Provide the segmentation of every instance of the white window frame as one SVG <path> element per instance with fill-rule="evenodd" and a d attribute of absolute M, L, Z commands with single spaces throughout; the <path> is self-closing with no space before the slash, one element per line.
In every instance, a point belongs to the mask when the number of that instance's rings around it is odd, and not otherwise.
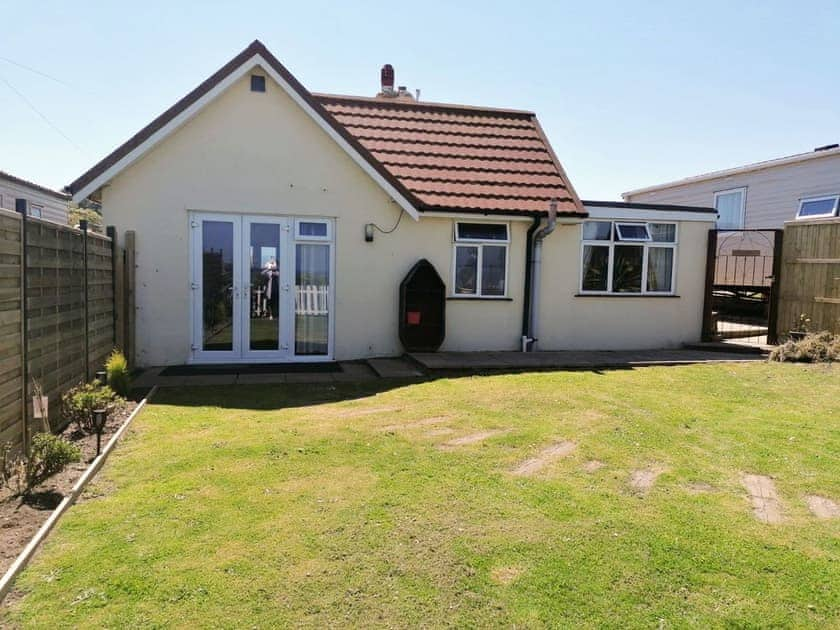
<path fill-rule="evenodd" d="M 718 198 L 724 195 L 736 193 L 740 193 L 741 198 L 738 227 L 732 228 L 723 228 L 719 227 L 720 214 L 718 210 L 718 218 L 716 222 L 716 227 L 721 230 L 736 230 L 743 229 L 745 224 L 745 210 L 746 206 L 747 186 L 739 187 L 714 192 L 714 207 L 717 212 L 717 209 Z"/>
<path fill-rule="evenodd" d="M 328 242 L 332 241 L 332 223 L 330 220 L 317 218 L 296 218 L 294 221 L 294 236 L 296 241 L 315 241 Z M 300 228 L 301 223 L 314 223 L 326 225 L 326 236 L 301 235 Z"/>
<path fill-rule="evenodd" d="M 652 240 L 649 228 L 647 223 L 629 222 L 614 222 L 614 229 L 619 237 L 618 240 L 622 242 L 648 242 Z M 622 233 L 622 228 L 627 227 L 636 227 L 638 226 L 644 227 L 646 233 L 646 237 L 637 238 L 625 237 Z"/>
<path fill-rule="evenodd" d="M 651 241 L 627 240 L 620 240 L 616 238 L 616 224 L 622 222 L 606 219 L 596 219 L 591 222 L 611 222 L 610 239 L 583 239 L 583 223 L 581 227 L 581 244 L 579 256 L 580 265 L 579 270 L 579 295 L 596 295 L 629 297 L 648 296 L 667 296 L 676 294 L 679 234 L 679 223 L 672 221 L 645 221 Z M 620 246 L 624 245 L 642 247 L 642 280 L 640 292 L 613 292 L 614 249 L 616 245 Z M 609 248 L 607 267 L 607 290 L 596 290 L 584 289 L 583 285 L 584 275 L 584 256 L 586 246 L 600 246 Z M 671 284 L 669 291 L 651 291 L 647 290 L 649 250 L 653 248 L 667 248 L 673 250 L 672 261 Z M 669 242 L 652 240 L 650 229 L 650 224 L 664 224 L 673 225 L 675 232 L 673 241 Z"/>
<path fill-rule="evenodd" d="M 478 221 L 455 221 L 453 227 L 453 243 L 451 273 L 451 289 L 449 297 L 463 299 L 504 300 L 508 299 L 509 283 L 510 248 L 510 224 L 506 222 Z M 505 251 L 504 290 L 503 295 L 486 295 L 482 293 L 483 251 L 485 246 L 496 247 L 503 247 Z M 457 251 L 459 247 L 468 247 L 477 248 L 477 258 L 476 293 L 456 293 Z M 506 229 L 506 239 L 485 239 L 459 238 L 458 227 L 459 223 L 503 225 Z"/>
<path fill-rule="evenodd" d="M 37 218 L 43 218 L 43 206 L 38 204 L 30 204 L 28 208 L 28 213 L 30 217 Z"/>
<path fill-rule="evenodd" d="M 799 206 L 797 212 L 796 219 L 801 220 L 833 217 L 838 215 L 838 206 L 840 206 L 840 194 L 836 194 L 834 195 L 826 195 L 802 198 L 799 201 Z M 804 204 L 810 202 L 823 201 L 826 200 L 834 200 L 834 206 L 831 212 L 826 213 L 801 216 L 802 208 Z"/>

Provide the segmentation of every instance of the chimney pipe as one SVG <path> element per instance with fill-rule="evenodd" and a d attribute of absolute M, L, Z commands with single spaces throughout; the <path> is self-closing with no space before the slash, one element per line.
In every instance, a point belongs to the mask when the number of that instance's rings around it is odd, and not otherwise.
<path fill-rule="evenodd" d="M 390 64 L 385 64 L 381 70 L 381 92 L 386 95 L 394 94 L 394 67 Z"/>

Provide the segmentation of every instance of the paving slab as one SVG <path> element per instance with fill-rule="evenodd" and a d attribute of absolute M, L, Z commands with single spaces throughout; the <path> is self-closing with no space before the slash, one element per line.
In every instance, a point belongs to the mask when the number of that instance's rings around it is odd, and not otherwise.
<path fill-rule="evenodd" d="M 423 376 L 423 372 L 411 361 L 401 358 L 377 358 L 367 360 L 368 364 L 379 377 L 384 378 L 415 378 Z"/>
<path fill-rule="evenodd" d="M 241 374 L 237 375 L 236 384 L 279 384 L 287 382 L 287 374 L 279 373 L 274 374 Z"/>
<path fill-rule="evenodd" d="M 290 383 L 309 383 L 313 384 L 318 383 L 329 383 L 334 382 L 334 373 L 316 372 L 311 373 L 291 373 L 285 374 L 286 379 L 285 382 Z"/>
<path fill-rule="evenodd" d="M 342 362 L 340 364 L 342 371 L 333 374 L 335 382 L 356 382 L 374 380 L 379 377 L 368 364 L 361 362 Z"/>

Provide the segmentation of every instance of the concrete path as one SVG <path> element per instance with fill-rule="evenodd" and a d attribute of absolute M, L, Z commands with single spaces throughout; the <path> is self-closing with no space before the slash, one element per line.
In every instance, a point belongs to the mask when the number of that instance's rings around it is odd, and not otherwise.
<path fill-rule="evenodd" d="M 669 350 L 627 351 L 567 351 L 523 353 L 519 352 L 458 352 L 412 353 L 408 355 L 427 370 L 518 370 L 558 368 L 581 369 L 636 367 L 655 365 L 673 365 L 703 363 L 755 361 L 766 360 L 763 356 L 757 354 L 681 349 Z"/>
<path fill-rule="evenodd" d="M 239 374 L 203 374 L 168 376 L 162 375 L 163 367 L 148 369 L 135 379 L 133 385 L 138 388 L 155 386 L 164 387 L 210 386 L 242 384 L 320 383 L 361 382 L 379 379 L 400 378 L 421 378 L 430 373 L 453 371 L 521 371 L 545 369 L 572 369 L 627 368 L 656 365 L 680 365 L 702 363 L 761 361 L 766 358 L 759 354 L 688 349 L 673 350 L 627 351 L 571 351 L 526 353 L 516 352 L 457 352 L 411 353 L 405 357 L 369 359 L 365 362 L 339 362 L 340 372 L 307 372 Z"/>

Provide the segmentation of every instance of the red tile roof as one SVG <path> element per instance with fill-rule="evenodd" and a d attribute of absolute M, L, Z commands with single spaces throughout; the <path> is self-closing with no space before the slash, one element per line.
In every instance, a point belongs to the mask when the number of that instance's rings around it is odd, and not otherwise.
<path fill-rule="evenodd" d="M 350 149 L 372 168 L 399 197 L 403 205 L 419 211 L 448 211 L 509 214 L 513 212 L 546 213 L 551 199 L 557 199 L 559 213 L 586 216 L 585 211 L 541 129 L 535 115 L 530 112 L 419 102 L 412 99 L 352 97 L 311 93 L 257 40 L 187 95 L 65 188 L 68 193 L 89 195 L 100 188 L 126 158 L 148 146 L 168 124 L 206 95 L 228 76 L 250 62 L 265 63 L 327 124 L 349 145 Z"/>
<path fill-rule="evenodd" d="M 540 127 L 534 114 L 530 112 L 451 105 L 392 98 L 371 98 L 322 94 L 313 94 L 314 98 L 395 178 L 418 199 L 421 211 L 546 212 L 551 200 L 557 199 L 559 213 L 583 215 L 584 211 Z"/>

